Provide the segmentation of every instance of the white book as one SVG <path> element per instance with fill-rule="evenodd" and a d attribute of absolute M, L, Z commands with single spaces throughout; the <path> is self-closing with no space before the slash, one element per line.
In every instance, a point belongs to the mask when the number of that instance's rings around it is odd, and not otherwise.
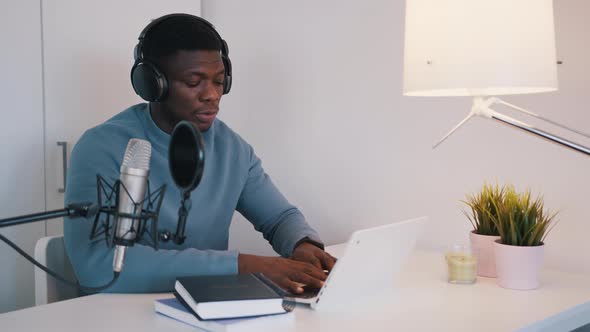
<path fill-rule="evenodd" d="M 175 298 L 154 300 L 155 311 L 163 315 L 181 322 L 187 324 L 212 332 L 231 332 L 238 331 L 242 332 L 251 331 L 288 331 L 295 328 L 294 319 L 294 312 L 281 314 L 264 316 L 249 318 L 224 319 L 214 320 L 200 320 L 185 307 Z"/>

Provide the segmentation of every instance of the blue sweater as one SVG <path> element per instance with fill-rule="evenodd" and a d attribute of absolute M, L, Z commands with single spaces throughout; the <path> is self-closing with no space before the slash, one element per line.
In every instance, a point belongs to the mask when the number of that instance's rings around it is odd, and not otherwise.
<path fill-rule="evenodd" d="M 123 269 L 118 281 L 107 292 L 151 292 L 172 291 L 176 277 L 193 275 L 238 274 L 237 251 L 228 251 L 229 227 L 235 209 L 252 223 L 255 229 L 263 234 L 276 252 L 285 257 L 291 254 L 295 244 L 304 237 L 320 242 L 318 235 L 306 222 L 300 211 L 285 199 L 262 168 L 260 159 L 256 156 L 251 146 L 218 118 L 203 135 L 205 143 L 205 166 L 202 181 L 191 195 L 192 207 L 186 225 L 186 242 L 179 246 L 172 242 L 162 243 L 157 251 L 147 245 L 138 243 L 128 248 Z M 96 174 L 100 175 L 113 184 L 120 176 L 119 170 L 129 138 L 138 138 L 150 141 L 152 145 L 149 180 L 152 190 L 166 184 L 166 192 L 159 216 L 159 229 L 167 229 L 174 233 L 178 217 L 180 194 L 172 179 L 168 165 L 168 147 L 171 136 L 159 128 L 150 117 L 148 104 L 138 104 L 122 112 L 104 123 L 85 132 L 72 151 L 65 198 L 65 204 L 80 202 L 97 202 Z M 64 221 L 65 247 L 79 281 L 83 286 L 99 286 L 107 283 L 112 277 L 113 249 L 109 249 L 104 241 L 89 241 L 93 219 L 71 218 Z"/>

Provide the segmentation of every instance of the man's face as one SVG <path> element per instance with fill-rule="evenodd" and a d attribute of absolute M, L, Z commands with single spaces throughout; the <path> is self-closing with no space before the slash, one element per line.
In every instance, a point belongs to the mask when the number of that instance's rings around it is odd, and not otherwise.
<path fill-rule="evenodd" d="M 171 129 L 182 119 L 190 122 L 202 131 L 208 130 L 212 124 L 219 110 L 219 104 L 223 91 L 224 68 L 219 51 L 207 50 L 185 51 L 181 50 L 172 55 L 162 59 L 161 65 L 168 79 L 169 88 L 167 97 L 161 104 L 165 129 Z"/>

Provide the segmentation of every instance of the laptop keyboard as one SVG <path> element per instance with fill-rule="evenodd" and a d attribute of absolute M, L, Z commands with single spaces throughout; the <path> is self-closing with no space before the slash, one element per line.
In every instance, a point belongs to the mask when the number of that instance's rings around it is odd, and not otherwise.
<path fill-rule="evenodd" d="M 290 293 L 290 296 L 296 298 L 298 298 L 307 299 L 316 297 L 318 294 L 320 289 L 308 286 L 303 286 L 304 292 L 300 294 L 296 294 Z"/>
<path fill-rule="evenodd" d="M 316 288 L 309 286 L 303 286 L 304 292 L 300 294 L 295 294 L 288 291 L 282 288 L 273 282 L 261 273 L 255 273 L 256 276 L 268 286 L 276 292 L 282 297 L 299 298 L 305 299 L 312 298 L 316 297 L 318 295 L 320 288 Z"/>

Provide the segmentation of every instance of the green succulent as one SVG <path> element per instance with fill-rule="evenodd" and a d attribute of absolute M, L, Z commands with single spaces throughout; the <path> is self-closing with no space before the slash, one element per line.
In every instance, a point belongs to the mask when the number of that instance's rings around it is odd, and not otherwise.
<path fill-rule="evenodd" d="M 503 200 L 495 201 L 495 214 L 489 213 L 487 214 L 496 226 L 502 243 L 507 245 L 522 246 L 536 246 L 543 245 L 544 240 L 556 223 L 557 212 L 551 213 L 545 211 L 542 196 L 532 199 L 530 190 L 520 193 L 516 192 L 511 185 L 505 189 Z"/>
<path fill-rule="evenodd" d="M 461 201 L 471 208 L 469 212 L 462 210 L 471 223 L 476 234 L 485 235 L 498 236 L 499 232 L 495 222 L 494 221 L 497 215 L 496 207 L 498 203 L 503 201 L 506 190 L 504 186 L 484 184 L 484 185 L 481 191 L 473 195 L 466 195 L 466 200 Z"/>
<path fill-rule="evenodd" d="M 502 244 L 521 246 L 538 246 L 543 244 L 544 240 L 556 223 L 557 212 L 551 213 L 545 211 L 542 196 L 532 200 L 530 189 L 521 194 L 516 191 L 513 185 L 504 185 L 504 186 L 484 184 L 481 191 L 473 195 L 467 195 L 464 203 L 470 207 L 470 212 L 463 211 L 473 226 L 476 234 L 500 236 Z"/>

